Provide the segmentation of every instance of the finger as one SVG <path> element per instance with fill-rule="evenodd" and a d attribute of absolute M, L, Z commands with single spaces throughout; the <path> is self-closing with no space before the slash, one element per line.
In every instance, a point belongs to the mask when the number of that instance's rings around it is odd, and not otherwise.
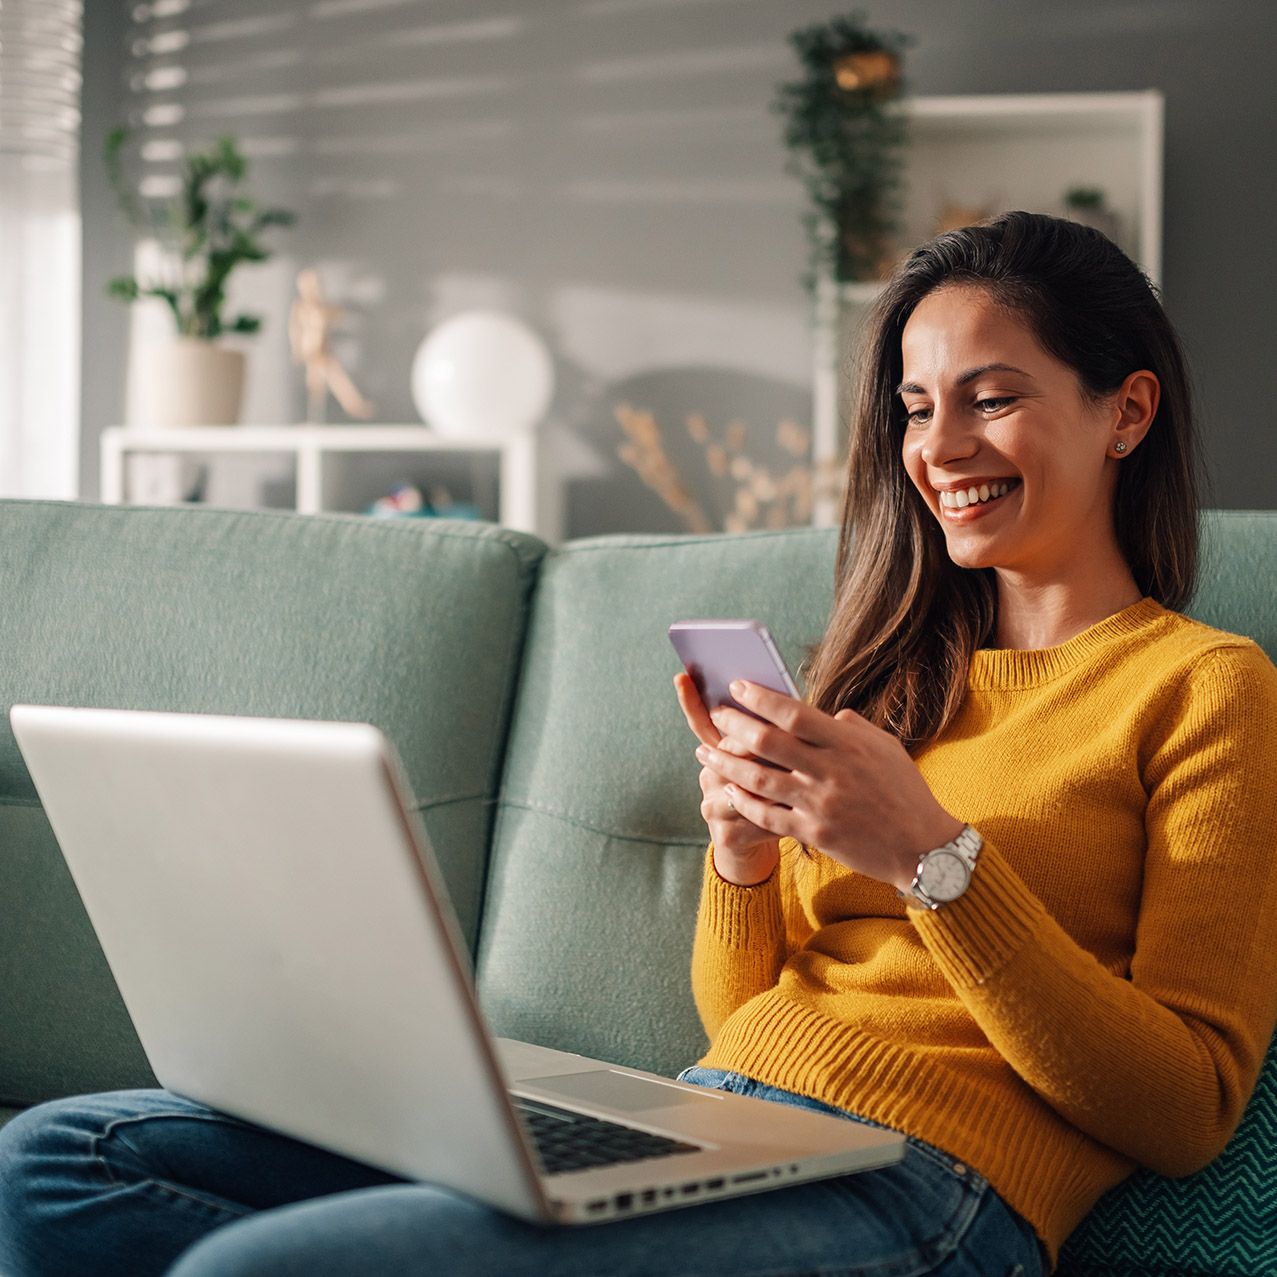
<path fill-rule="evenodd" d="M 782 728 L 791 735 L 810 745 L 823 746 L 837 744 L 840 738 L 839 729 L 833 726 L 834 722 L 849 724 L 856 721 L 867 726 L 862 719 L 851 711 L 838 711 L 848 717 L 831 716 L 807 703 L 752 682 L 739 680 L 731 683 L 730 690 L 736 701 L 753 715 Z"/>
<path fill-rule="evenodd" d="M 711 721 L 707 710 L 691 677 L 685 671 L 674 676 L 674 684 L 681 708 L 690 728 L 700 741 L 712 747 L 718 743 L 720 734 Z"/>
<path fill-rule="evenodd" d="M 736 709 L 723 706 L 711 711 L 710 719 L 723 738 L 716 744 L 719 749 L 740 754 L 747 754 L 766 760 L 784 769 L 808 771 L 817 761 L 810 745 L 777 726 Z M 732 748 L 728 749 L 729 740 Z"/>
<path fill-rule="evenodd" d="M 751 758 L 742 758 L 702 744 L 696 751 L 696 756 L 703 766 L 720 776 L 724 782 L 736 784 L 763 798 L 790 806 L 796 795 L 795 783 L 791 773 Z"/>
<path fill-rule="evenodd" d="M 737 785 L 728 785 L 725 790 L 725 796 L 731 803 L 731 813 L 768 832 L 782 837 L 790 835 L 793 813 L 785 806 L 767 801 Z"/>

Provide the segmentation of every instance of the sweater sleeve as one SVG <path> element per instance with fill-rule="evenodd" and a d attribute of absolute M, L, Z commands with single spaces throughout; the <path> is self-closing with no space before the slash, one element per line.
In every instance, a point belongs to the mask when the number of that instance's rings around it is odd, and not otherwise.
<path fill-rule="evenodd" d="M 1277 949 L 1271 934 L 1277 907 L 1277 671 L 1256 646 L 1217 648 L 1197 661 L 1150 748 L 1143 774 L 1148 795 L 1144 881 L 1129 980 L 1106 969 L 1053 919 L 993 845 L 985 845 L 969 890 L 957 901 L 936 911 L 909 911 L 914 925 L 970 1013 L 1015 1072 L 1073 1125 L 1151 1170 L 1173 1176 L 1198 1171 L 1221 1151 L 1240 1120 L 1277 1020 Z"/>
<path fill-rule="evenodd" d="M 702 1023 L 711 1041 L 725 1020 L 749 999 L 775 986 L 788 952 L 781 883 L 785 869 L 786 845 L 794 840 L 782 839 L 782 860 L 770 877 L 763 882 L 746 888 L 726 882 L 715 870 L 712 843 L 707 852 L 692 955 L 692 992 Z"/>

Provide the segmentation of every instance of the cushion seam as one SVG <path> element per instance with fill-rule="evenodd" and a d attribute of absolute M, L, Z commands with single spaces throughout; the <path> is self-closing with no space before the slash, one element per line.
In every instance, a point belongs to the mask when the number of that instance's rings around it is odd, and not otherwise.
<path fill-rule="evenodd" d="M 613 839 L 639 843 L 686 846 L 702 850 L 709 844 L 708 832 L 703 836 L 656 835 L 640 834 L 609 827 L 595 823 L 582 814 L 563 809 L 554 808 L 540 803 L 520 801 L 502 797 L 497 799 L 497 807 L 502 810 L 512 808 L 533 812 Z"/>

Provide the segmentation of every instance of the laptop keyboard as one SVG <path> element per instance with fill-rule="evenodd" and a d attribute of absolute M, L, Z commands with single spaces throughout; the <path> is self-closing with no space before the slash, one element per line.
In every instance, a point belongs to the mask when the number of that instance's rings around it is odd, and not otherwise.
<path fill-rule="evenodd" d="M 518 1096 L 511 1096 L 514 1106 L 521 1116 L 538 1154 L 543 1170 L 550 1174 L 638 1161 L 650 1158 L 699 1151 L 697 1146 Z"/>

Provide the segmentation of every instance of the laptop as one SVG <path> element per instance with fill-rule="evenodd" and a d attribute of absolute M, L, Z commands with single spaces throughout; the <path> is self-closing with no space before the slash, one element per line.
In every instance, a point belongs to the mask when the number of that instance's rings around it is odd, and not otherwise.
<path fill-rule="evenodd" d="M 464 944 L 401 767 L 387 738 L 367 724 L 19 705 L 10 711 L 14 734 L 156 1078 L 173 1093 L 406 1178 L 434 1182 L 526 1220 L 580 1225 L 888 1165 L 903 1157 L 904 1136 L 831 1115 L 719 1092 L 565 1052 L 491 1036 L 477 1003 Z"/>

